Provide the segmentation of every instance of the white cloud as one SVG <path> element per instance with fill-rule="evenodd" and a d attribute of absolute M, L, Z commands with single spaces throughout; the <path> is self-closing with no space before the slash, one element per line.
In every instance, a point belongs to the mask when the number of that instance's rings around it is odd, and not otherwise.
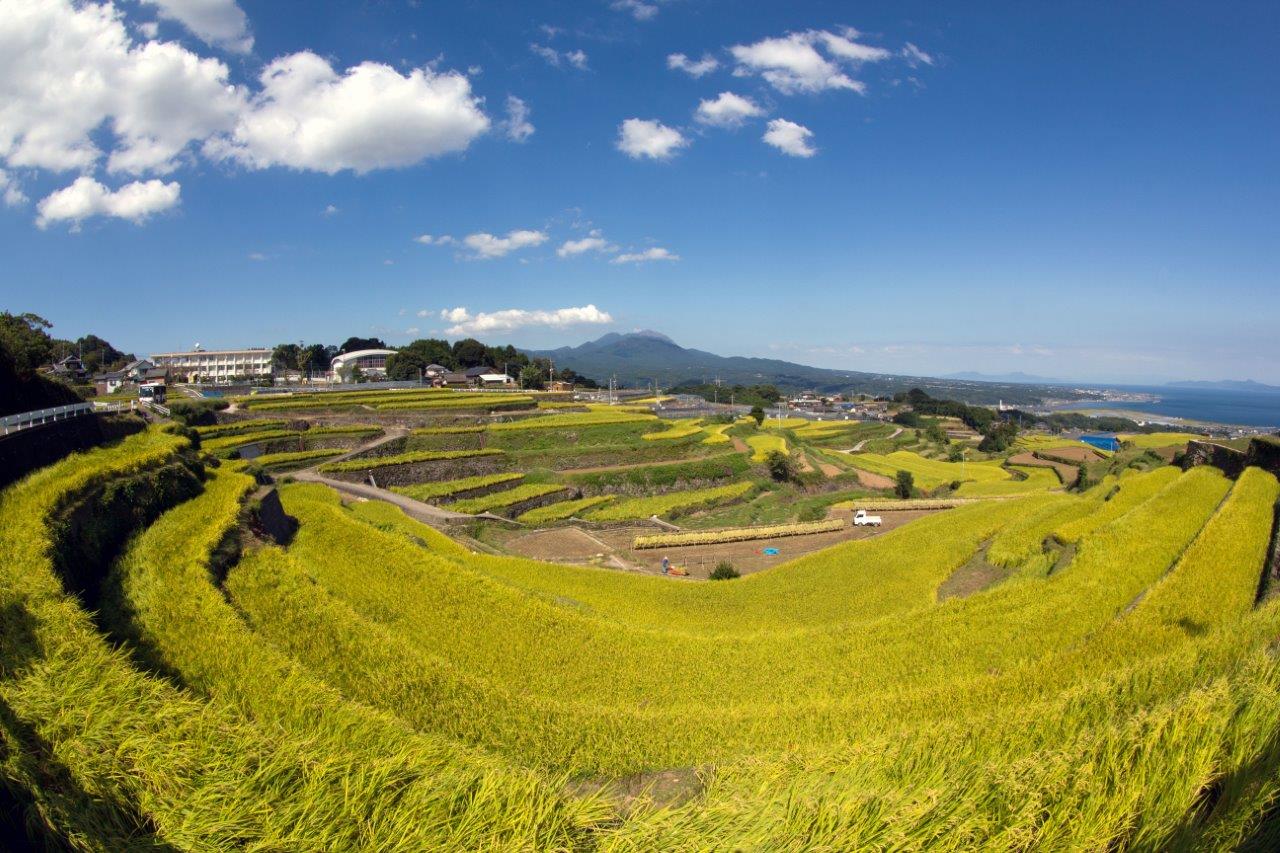
<path fill-rule="evenodd" d="M 267 255 L 264 253 L 255 251 L 250 253 L 247 255 L 248 259 L 257 262 L 262 262 L 268 259 Z"/>
<path fill-rule="evenodd" d="M 138 24 L 137 28 L 144 38 L 153 40 L 158 38 L 159 30 L 159 23 L 152 21 Z"/>
<path fill-rule="evenodd" d="M 934 58 L 911 42 L 907 42 L 901 52 L 901 54 L 911 67 L 916 67 L 922 64 L 930 66 L 934 64 Z"/>
<path fill-rule="evenodd" d="M 103 155 L 92 137 L 104 124 L 114 132 L 109 169 L 132 173 L 171 171 L 187 145 L 231 128 L 244 103 L 245 93 L 228 83 L 228 68 L 216 59 L 202 58 L 175 43 L 153 41 L 134 46 L 117 9 L 109 4 L 72 5 L 68 0 L 6 0 L 0 18 L 0 156 L 11 166 L 27 166 L 57 171 L 91 169 Z"/>
<path fill-rule="evenodd" d="M 549 237 L 544 231 L 526 230 L 511 230 L 506 236 L 500 237 L 484 232 L 474 233 L 464 238 L 463 243 L 475 253 L 477 259 L 489 259 L 501 257 L 519 249 L 538 246 L 545 242 Z"/>
<path fill-rule="evenodd" d="M 609 252 L 616 251 L 616 247 L 609 243 L 603 236 L 601 231 L 597 229 L 589 232 L 588 236 L 577 240 L 567 240 L 557 250 L 557 256 L 561 258 L 568 258 L 590 252 Z"/>
<path fill-rule="evenodd" d="M 619 137 L 616 144 L 618 149 L 633 158 L 667 159 L 674 155 L 679 149 L 687 146 L 690 142 L 679 131 L 654 120 L 643 120 L 636 118 L 630 118 L 619 124 Z"/>
<path fill-rule="evenodd" d="M 429 309 L 421 309 L 416 312 L 416 316 L 422 318 L 426 318 L 434 315 L 434 312 Z"/>
<path fill-rule="evenodd" d="M 24 204 L 29 200 L 15 180 L 4 170 L 0 168 L 0 191 L 3 191 L 3 199 L 6 206 L 13 207 L 18 207 Z"/>
<path fill-rule="evenodd" d="M 734 73 L 739 76 L 758 74 L 781 93 L 815 92 L 832 89 L 846 89 L 863 93 L 866 85 L 848 76 L 841 63 L 856 66 L 885 59 L 892 55 L 889 51 L 855 42 L 857 31 L 846 29 L 839 34 L 824 30 L 815 30 L 789 33 L 782 37 L 766 38 L 752 44 L 731 46 L 730 51 L 739 64 Z M 819 45 L 825 50 L 826 56 L 817 49 Z"/>
<path fill-rule="evenodd" d="M 455 72 L 437 73 L 422 67 L 403 75 L 387 65 L 367 61 L 339 75 L 326 60 L 308 51 L 273 60 L 261 74 L 262 89 L 239 119 L 229 139 L 204 146 L 211 156 L 234 159 L 256 169 L 279 165 L 334 174 L 347 168 L 361 174 L 374 169 L 408 166 L 428 158 L 466 149 L 475 138 L 488 130 L 490 122 L 481 109 L 481 101 L 472 94 L 468 77 Z"/>
<path fill-rule="evenodd" d="M 614 322 L 612 316 L 591 304 L 583 306 L 546 310 L 507 309 L 491 312 L 482 312 L 472 315 L 466 308 L 460 307 L 440 312 L 442 320 L 455 324 L 445 330 L 446 334 L 454 337 L 471 336 L 499 332 L 507 332 L 522 328 L 533 327 L 561 328 L 574 325 L 589 324 L 606 324 Z"/>
<path fill-rule="evenodd" d="M 808 158 L 815 155 L 818 151 L 809 144 L 809 140 L 813 135 L 812 131 L 802 125 L 780 118 L 769 122 L 765 133 L 762 138 L 764 142 L 792 156 Z"/>
<path fill-rule="evenodd" d="M 531 51 L 553 67 L 559 67 L 565 62 L 579 70 L 587 70 L 588 57 L 586 53 L 580 49 L 561 52 L 551 47 L 532 42 L 529 47 Z"/>
<path fill-rule="evenodd" d="M 750 99 L 725 90 L 715 100 L 701 100 L 695 114 L 695 119 L 703 124 L 727 128 L 736 128 L 741 126 L 745 120 L 764 115 L 765 111 Z"/>
<path fill-rule="evenodd" d="M 323 211 L 322 214 L 327 217 L 336 215 L 341 211 L 337 206 L 332 204 L 328 204 Z"/>
<path fill-rule="evenodd" d="M 700 60 L 692 61 L 684 53 L 674 53 L 667 56 L 667 67 L 672 70 L 680 70 L 695 78 L 699 78 L 716 70 L 719 66 L 718 60 L 708 54 L 704 54 Z"/>
<path fill-rule="evenodd" d="M 622 254 L 612 259 L 611 263 L 617 264 L 640 263 L 651 261 L 678 261 L 681 257 L 664 248 L 654 247 L 640 252 Z"/>
<path fill-rule="evenodd" d="M 643 2 L 643 0 L 615 0 L 611 5 L 612 10 L 628 12 L 638 21 L 645 21 L 654 18 L 658 13 L 658 7 L 651 3 Z"/>
<path fill-rule="evenodd" d="M 509 95 L 506 100 L 506 106 L 507 118 L 504 124 L 507 137 L 515 142 L 523 142 L 535 132 L 535 127 L 528 121 L 531 111 L 522 99 Z"/>
<path fill-rule="evenodd" d="M 125 219 L 137 223 L 143 222 L 152 215 L 175 207 L 180 201 L 180 185 L 176 182 L 165 183 L 159 180 L 131 183 L 113 191 L 89 177 L 83 175 L 69 186 L 54 192 L 38 203 L 37 226 L 43 229 L 53 223 L 65 221 L 71 222 L 74 231 L 84 219 L 98 215 Z"/>
<path fill-rule="evenodd" d="M 206 43 L 235 52 L 246 53 L 253 48 L 253 38 L 249 31 L 247 17 L 234 0 L 142 0 L 143 3 L 156 6 L 159 15 L 164 18 L 178 21 Z"/>
<path fill-rule="evenodd" d="M 434 236 L 430 234 L 423 234 L 413 239 L 417 242 L 426 245 L 434 245 L 439 246 L 452 245 L 456 243 L 455 239 L 451 236 L 445 235 Z"/>

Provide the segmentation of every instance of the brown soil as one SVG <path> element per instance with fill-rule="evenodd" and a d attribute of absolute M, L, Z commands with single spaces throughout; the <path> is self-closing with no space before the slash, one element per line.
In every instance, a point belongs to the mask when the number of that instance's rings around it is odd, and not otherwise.
<path fill-rule="evenodd" d="M 731 437 L 735 451 L 740 452 L 751 453 L 751 448 L 742 438 L 735 436 L 731 436 Z"/>
<path fill-rule="evenodd" d="M 831 463 L 825 462 L 818 462 L 818 469 L 828 478 L 836 477 L 842 474 L 844 472 L 839 467 Z"/>
<path fill-rule="evenodd" d="M 871 489 L 889 489 L 895 486 L 894 480 L 886 476 L 868 472 L 858 469 L 856 472 L 860 483 L 865 487 Z"/>
<path fill-rule="evenodd" d="M 1073 462 L 1093 462 L 1103 457 L 1089 449 L 1081 447 L 1060 447 L 1041 451 L 1042 456 L 1066 460 Z"/>
<path fill-rule="evenodd" d="M 1007 578 L 1011 570 L 992 565 L 986 559 L 986 551 L 984 547 L 965 564 L 957 569 L 937 590 L 937 598 L 940 602 L 950 598 L 964 598 L 982 591 Z"/>
<path fill-rule="evenodd" d="M 594 531 L 590 534 L 606 543 L 625 562 L 647 572 L 660 574 L 662 557 L 667 557 L 672 565 L 688 570 L 692 578 L 706 578 L 718 562 L 728 560 L 743 575 L 767 569 L 800 556 L 851 540 L 869 538 L 935 512 L 920 510 L 882 513 L 883 525 L 878 528 L 848 526 L 841 531 L 710 545 L 697 545 L 634 551 L 631 546 L 635 536 L 661 532 L 651 528 L 622 528 Z M 829 516 L 851 519 L 852 511 L 834 509 Z M 766 548 L 776 548 L 779 553 L 772 556 L 761 553 Z"/>
<path fill-rule="evenodd" d="M 798 462 L 799 471 L 803 473 L 811 473 L 815 470 L 807 455 L 805 454 L 800 454 Z"/>
<path fill-rule="evenodd" d="M 539 560 L 563 562 L 590 562 L 598 555 L 609 555 L 612 549 L 577 527 L 561 527 L 532 532 L 515 537 L 505 543 L 506 548 L 513 553 Z"/>
<path fill-rule="evenodd" d="M 1079 472 L 1076 466 L 1041 458 L 1030 452 L 1024 452 L 1009 458 L 1008 464 L 1033 467 L 1048 467 L 1054 469 L 1063 483 L 1069 486 L 1075 483 Z"/>

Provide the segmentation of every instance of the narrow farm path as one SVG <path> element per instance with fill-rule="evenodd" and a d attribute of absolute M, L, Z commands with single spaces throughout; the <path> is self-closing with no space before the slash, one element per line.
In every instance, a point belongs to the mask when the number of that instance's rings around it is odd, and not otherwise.
<path fill-rule="evenodd" d="M 841 452 L 853 453 L 861 451 L 867 442 L 874 439 L 868 438 L 860 441 L 850 449 Z M 897 437 L 903 433 L 904 428 L 899 427 L 890 435 L 886 438 L 890 440 Z"/>
<path fill-rule="evenodd" d="M 392 426 L 385 429 L 384 435 L 355 447 L 341 455 L 322 460 L 324 464 L 347 460 L 359 454 L 395 440 L 406 437 L 410 432 L 407 428 L 399 426 Z"/>
<path fill-rule="evenodd" d="M 742 438 L 735 436 L 731 436 L 735 451 L 745 453 L 751 453 L 751 448 Z"/>
<path fill-rule="evenodd" d="M 464 521 L 478 517 L 490 518 L 490 515 L 476 516 L 451 511 L 415 500 L 395 492 L 363 483 L 346 481 L 327 477 L 313 470 L 308 469 L 295 472 L 291 475 L 298 481 L 320 483 L 350 495 L 370 499 L 382 500 L 399 507 L 412 517 L 429 524 L 437 524 Z"/>

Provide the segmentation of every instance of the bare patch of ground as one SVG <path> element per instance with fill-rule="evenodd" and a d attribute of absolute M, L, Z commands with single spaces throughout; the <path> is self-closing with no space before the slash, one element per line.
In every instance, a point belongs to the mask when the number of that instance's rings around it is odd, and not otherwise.
<path fill-rule="evenodd" d="M 735 436 L 731 436 L 734 449 L 738 452 L 748 453 L 752 452 L 750 447 L 742 438 Z"/>
<path fill-rule="evenodd" d="M 578 795 L 593 794 L 602 794 L 616 805 L 620 812 L 625 815 L 642 806 L 665 808 L 674 808 L 685 804 L 701 796 L 706 786 L 706 779 L 711 773 L 711 768 L 685 767 L 640 773 L 615 779 L 592 778 L 579 781 L 571 786 L 571 793 Z"/>
<path fill-rule="evenodd" d="M 1037 467 L 1048 467 L 1054 469 L 1062 482 L 1069 486 L 1075 483 L 1078 477 L 1078 468 L 1075 466 L 1038 457 L 1030 452 L 1024 452 L 1008 458 L 1009 464 L 1022 466 Z"/>
<path fill-rule="evenodd" d="M 825 462 L 818 462 L 818 468 L 826 477 L 831 478 L 841 475 L 844 472 L 839 467 L 831 463 Z"/>
<path fill-rule="evenodd" d="M 937 591 L 937 598 L 940 602 L 952 598 L 964 598 L 985 590 L 1008 578 L 1012 570 L 990 564 L 986 558 L 986 547 L 984 546 L 966 563 L 954 571 L 950 577 L 940 585 Z"/>
<path fill-rule="evenodd" d="M 885 489 L 894 488 L 895 484 L 893 480 L 886 476 L 857 469 L 856 472 L 860 483 L 865 487 L 871 489 Z"/>
<path fill-rule="evenodd" d="M 1093 462 L 1098 460 L 1102 457 L 1090 449 L 1082 447 L 1060 447 L 1042 451 L 1042 456 L 1066 460 L 1072 462 Z"/>

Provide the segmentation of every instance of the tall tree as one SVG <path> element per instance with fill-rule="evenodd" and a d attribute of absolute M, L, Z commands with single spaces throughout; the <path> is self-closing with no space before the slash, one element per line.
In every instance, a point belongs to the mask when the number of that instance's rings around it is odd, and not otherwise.
<path fill-rule="evenodd" d="M 367 349 L 387 349 L 385 342 L 378 338 L 363 338 L 354 336 L 349 338 L 340 345 L 338 349 L 338 353 L 347 353 Z"/>
<path fill-rule="evenodd" d="M 489 348 L 479 341 L 472 338 L 465 338 L 454 343 L 452 350 L 453 357 L 461 369 L 485 365 L 489 355 Z"/>
<path fill-rule="evenodd" d="M 7 352 L 16 372 L 21 376 L 30 376 L 41 366 L 49 362 L 53 349 L 53 341 L 46 330 L 52 328 L 52 324 L 41 316 L 31 313 L 16 315 L 6 312 L 0 313 L 0 344 Z"/>

